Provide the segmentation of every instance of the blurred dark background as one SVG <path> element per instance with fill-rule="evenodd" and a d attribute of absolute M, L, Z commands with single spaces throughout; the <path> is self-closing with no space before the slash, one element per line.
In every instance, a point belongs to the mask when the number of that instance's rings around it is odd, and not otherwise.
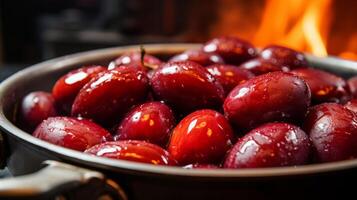
<path fill-rule="evenodd" d="M 0 64 L 1 76 L 8 76 L 7 71 L 12 71 L 46 59 L 81 51 L 121 45 L 163 42 L 167 43 L 188 41 L 192 42 L 205 40 L 204 34 L 207 27 L 204 23 L 197 24 L 198 21 L 209 21 L 214 0 L 201 1 L 197 0 L 101 0 L 37 0 L 33 1 L 13 0 L 1 0 L 0 11 Z M 191 12 L 195 13 L 195 18 L 189 18 Z M 194 32 L 200 32 L 199 37 Z"/>
<path fill-rule="evenodd" d="M 357 60 L 357 1 L 353 0 L 338 1 L 334 0 L 304 0 L 298 1 L 276 0 L 138 0 L 8 0 L 0 0 L 0 80 L 17 70 L 44 60 L 76 52 L 100 48 L 132 44 L 186 42 L 202 42 L 219 35 L 235 35 L 248 40 L 261 47 L 271 43 L 278 43 L 284 40 L 284 44 L 302 51 L 312 52 L 303 34 L 299 40 L 290 37 L 290 32 L 304 33 L 299 26 L 310 6 L 315 6 L 316 17 L 313 22 L 321 35 L 329 54 L 343 57 L 348 59 Z M 274 22 L 286 18 L 286 24 L 279 23 L 274 27 Z M 293 6 L 293 11 L 287 10 L 288 5 Z"/>
<path fill-rule="evenodd" d="M 38 0 L 34 1 L 12 0 L 4 0 L 2 4 L 1 17 L 3 40 L 3 54 L 5 62 L 29 62 L 38 61 L 41 59 L 89 49 L 118 45 L 141 43 L 162 42 L 173 42 L 186 40 L 192 38 L 185 38 L 185 31 L 191 23 L 186 18 L 190 12 L 188 9 L 194 6 L 195 1 L 181 0 L 129 0 Z M 205 4 L 199 6 L 202 10 L 207 10 L 210 4 Z M 191 6 L 186 6 L 189 2 Z M 198 18 L 190 20 L 200 20 Z M 205 31 L 197 27 L 198 30 Z"/>

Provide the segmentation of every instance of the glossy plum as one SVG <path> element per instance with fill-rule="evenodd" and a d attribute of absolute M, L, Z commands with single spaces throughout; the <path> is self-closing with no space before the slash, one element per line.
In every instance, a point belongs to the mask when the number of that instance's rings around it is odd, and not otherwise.
<path fill-rule="evenodd" d="M 267 60 L 259 58 L 255 58 L 243 63 L 238 67 L 240 68 L 248 70 L 258 76 L 266 73 L 277 71 L 289 71 L 289 68 L 275 64 L 271 62 L 268 61 L 270 60 Z"/>
<path fill-rule="evenodd" d="M 356 114 L 339 104 L 333 103 L 324 103 L 311 108 L 304 124 L 304 129 L 310 136 L 313 146 L 315 162 L 325 162 L 336 161 L 355 158 L 357 157 L 357 150 L 356 146 L 357 142 L 357 118 Z"/>
<path fill-rule="evenodd" d="M 267 123 L 252 130 L 240 139 L 229 152 L 224 163 L 224 168 L 251 168 L 274 167 L 298 165 L 307 163 L 310 153 L 310 147 L 309 138 L 305 132 L 298 127 L 287 123 Z"/>
<path fill-rule="evenodd" d="M 228 122 L 222 114 L 212 110 L 205 109 L 194 112 L 185 117 L 174 129 L 169 143 L 168 150 L 172 156 L 180 165 L 184 165 L 192 163 L 198 163 L 203 164 L 220 162 L 223 158 L 227 150 L 229 150 L 232 144 L 233 136 L 233 132 Z"/>
<path fill-rule="evenodd" d="M 89 66 L 73 70 L 63 76 L 57 80 L 52 90 L 52 94 L 55 99 L 57 105 L 66 112 L 70 112 L 70 110 L 74 100 L 81 88 L 100 72 L 106 71 L 106 68 L 102 66 Z"/>
<path fill-rule="evenodd" d="M 311 94 L 312 102 L 316 104 L 324 102 L 328 102 L 345 103 L 350 97 L 349 89 L 346 81 L 342 78 L 338 76 L 331 73 L 316 69 L 308 68 L 300 68 L 302 69 L 297 69 L 290 72 L 304 79 L 309 86 L 311 90 Z"/>
<path fill-rule="evenodd" d="M 33 136 L 48 142 L 61 146 L 80 151 L 83 151 L 88 148 L 97 144 L 108 141 L 112 140 L 111 134 L 106 130 L 93 122 L 84 119 L 80 119 L 68 117 L 50 117 L 42 122 L 36 129 L 33 133 Z"/>
<path fill-rule="evenodd" d="M 298 122 L 303 119 L 310 104 L 310 91 L 306 83 L 300 78 L 291 74 L 283 72 L 273 72 L 267 74 L 261 75 L 253 78 L 244 83 L 237 86 L 233 89 L 227 97 L 224 103 L 224 111 L 227 118 L 235 125 L 239 128 L 244 130 L 253 128 L 263 123 L 270 122 L 279 121 Z"/>
<path fill-rule="evenodd" d="M 22 99 L 20 110 L 20 122 L 21 124 L 25 129 L 32 130 L 44 120 L 48 118 L 49 117 L 56 116 L 57 114 L 54 97 L 49 93 L 41 91 L 36 91 L 28 94 Z"/>
<path fill-rule="evenodd" d="M 174 110 L 182 112 L 190 112 L 202 108 L 216 108 L 221 106 L 224 98 L 224 90 L 220 83 L 207 71 L 208 70 L 195 62 L 187 61 L 181 61 L 179 62 L 169 62 L 162 65 L 153 73 L 151 80 L 151 85 L 154 93 L 157 98 L 164 101 L 174 109 Z"/>
<path fill-rule="evenodd" d="M 138 106 L 131 110 L 121 122 L 118 127 L 116 133 L 115 140 L 144 140 L 151 143 L 156 144 L 160 146 L 164 146 L 167 144 L 170 134 L 171 129 L 175 126 L 175 120 L 174 115 L 172 111 L 168 106 L 163 103 L 159 102 L 149 102 Z"/>
<path fill-rule="evenodd" d="M 204 44 L 203 48 L 203 51 L 210 53 L 216 53 L 220 55 L 224 60 L 227 64 L 231 64 L 238 65 L 244 62 L 257 56 L 257 52 L 254 46 L 250 43 L 241 39 L 234 37 L 228 36 L 224 36 L 222 37 L 218 37 L 211 40 Z"/>
<path fill-rule="evenodd" d="M 98 156 L 116 159 L 123 160 L 133 161 L 152 164 L 157 165 L 176 165 L 176 161 L 172 159 L 168 152 L 160 147 L 156 145 L 144 141 L 128 140 L 124 140 L 122 141 L 116 141 L 99 144 L 90 148 L 85 151 L 86 153 L 91 154 Z"/>
<path fill-rule="evenodd" d="M 181 166 L 176 169 L 206 169 L 210 173 L 223 168 L 259 168 L 293 166 L 305 164 L 330 162 L 357 158 L 357 76 L 345 80 L 337 74 L 309 67 L 312 56 L 283 46 L 272 45 L 257 49 L 250 43 L 234 36 L 223 36 L 214 38 L 199 47 L 176 52 L 186 47 L 168 47 L 165 52 L 160 45 L 151 49 L 154 54 L 147 54 L 143 48 L 139 51 L 124 51 L 111 61 L 108 66 L 89 65 L 70 71 L 59 78 L 52 88 L 52 93 L 37 91 L 29 94 L 16 104 L 13 115 L 17 117 L 13 122 L 36 137 L 50 143 L 89 154 L 94 160 L 108 160 L 94 156 L 159 165 Z M 134 163 L 123 161 L 111 161 L 134 166 Z M 201 175 L 205 171 L 195 170 Z M 156 55 L 166 59 L 161 61 Z M 192 170 L 186 170 L 190 175 Z"/>
<path fill-rule="evenodd" d="M 197 63 L 203 66 L 206 66 L 214 64 L 224 64 L 224 61 L 222 57 L 215 53 L 211 53 L 205 52 L 200 49 L 196 49 L 192 50 L 188 50 L 180 54 L 178 54 L 173 57 L 169 60 L 170 62 L 183 61 L 192 61 Z"/>
<path fill-rule="evenodd" d="M 141 102 L 147 97 L 149 90 L 148 79 L 145 72 L 137 68 L 133 68 L 129 66 L 124 66 L 99 74 L 95 77 L 82 88 L 75 99 L 72 108 L 72 116 L 79 116 L 92 119 L 103 124 L 111 124 L 115 122 L 133 106 Z"/>
<path fill-rule="evenodd" d="M 255 76 L 254 75 L 254 74 L 248 70 L 242 69 L 232 65 L 218 64 L 214 64 L 216 65 L 211 65 L 207 67 L 207 70 L 216 78 L 218 82 L 220 82 L 223 87 L 225 91 L 225 94 L 228 94 L 233 88 L 239 84 L 243 83 L 248 80 Z"/>
<path fill-rule="evenodd" d="M 295 50 L 291 49 L 290 48 L 277 45 L 271 45 L 266 47 L 261 51 L 260 58 L 267 60 L 272 63 L 282 67 L 285 67 L 290 69 L 294 69 L 302 67 L 308 67 L 309 65 L 306 59 L 304 54 Z"/>

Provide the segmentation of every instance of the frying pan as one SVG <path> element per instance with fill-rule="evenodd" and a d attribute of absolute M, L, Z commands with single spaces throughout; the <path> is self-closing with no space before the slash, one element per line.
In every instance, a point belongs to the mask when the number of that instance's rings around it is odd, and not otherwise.
<path fill-rule="evenodd" d="M 138 50 L 140 46 L 126 46 L 85 52 L 62 57 L 37 64 L 21 71 L 8 78 L 0 84 L 0 149 L 0 160 L 16 178 L 0 179 L 0 198 L 65 199 L 278 199 L 333 198 L 353 194 L 355 186 L 347 183 L 357 180 L 357 159 L 323 164 L 313 164 L 295 167 L 287 167 L 256 169 L 199 169 L 191 170 L 174 167 L 157 166 L 122 160 L 117 160 L 93 156 L 51 144 L 33 137 L 16 126 L 17 105 L 25 94 L 35 90 L 50 90 L 55 81 L 63 74 L 79 66 L 90 64 L 101 64 L 106 65 L 117 56 L 127 51 Z M 357 74 L 357 63 L 332 57 L 322 58 L 306 55 L 312 66 L 336 73 L 346 78 Z M 144 46 L 147 52 L 165 59 L 175 54 L 188 49 L 199 48 L 198 44 L 151 44 Z"/>

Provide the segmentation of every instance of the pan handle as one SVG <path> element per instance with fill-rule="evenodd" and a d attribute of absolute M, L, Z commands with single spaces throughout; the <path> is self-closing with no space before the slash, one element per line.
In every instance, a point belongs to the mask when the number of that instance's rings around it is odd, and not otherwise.
<path fill-rule="evenodd" d="M 32 199 L 63 199 L 67 200 L 74 199 L 114 199 L 127 200 L 127 196 L 121 187 L 116 183 L 113 180 L 105 178 L 104 174 L 94 171 L 55 161 L 49 161 L 44 161 L 45 167 L 38 171 L 32 174 L 10 178 L 0 179 L 0 198 L 13 199 L 27 198 Z"/>

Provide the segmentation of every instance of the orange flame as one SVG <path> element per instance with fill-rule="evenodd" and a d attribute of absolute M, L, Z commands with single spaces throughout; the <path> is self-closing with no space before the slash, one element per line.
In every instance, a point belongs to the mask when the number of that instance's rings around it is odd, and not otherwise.
<path fill-rule="evenodd" d="M 326 28 L 329 24 L 329 20 L 326 20 L 326 14 L 329 13 L 331 0 L 315 0 L 311 1 L 307 0 L 302 1 L 298 0 L 285 1 L 283 0 L 271 0 L 266 2 L 267 4 L 264 11 L 262 21 L 257 33 L 254 39 L 254 43 L 259 46 L 264 46 L 271 43 L 275 43 L 287 46 L 304 51 L 308 51 L 319 56 L 326 56 L 327 54 L 326 46 L 325 46 L 327 34 Z"/>
<path fill-rule="evenodd" d="M 261 47 L 271 44 L 278 44 L 290 47 L 301 51 L 308 52 L 318 56 L 328 56 L 328 48 L 332 54 L 341 56 L 343 58 L 357 60 L 357 33 L 355 27 L 355 18 L 357 15 L 353 12 L 357 1 L 351 0 L 344 2 L 335 0 L 265 0 L 265 7 L 255 1 L 220 0 L 218 6 L 218 12 L 217 21 L 211 28 L 211 36 L 226 35 L 234 35 L 253 42 L 256 46 Z"/>
<path fill-rule="evenodd" d="M 319 56 L 327 56 L 327 52 L 325 44 L 326 40 L 326 38 L 322 38 L 322 36 L 319 31 L 319 27 L 321 27 L 322 17 L 324 16 L 323 13 L 319 12 L 322 6 L 322 11 L 325 11 L 329 9 L 329 6 L 331 1 L 329 0 L 319 0 L 321 1 L 316 1 L 317 3 L 316 5 L 310 4 L 312 5 L 307 11 L 304 16 L 302 20 L 302 23 L 304 35 L 308 45 L 311 50 L 312 53 Z"/>
<path fill-rule="evenodd" d="M 346 51 L 343 52 L 339 54 L 339 56 L 346 59 L 355 60 L 357 61 L 357 52 L 353 52 L 354 50 L 357 51 L 357 33 L 356 33 L 349 39 L 348 43 L 348 47 L 347 45 Z"/>

